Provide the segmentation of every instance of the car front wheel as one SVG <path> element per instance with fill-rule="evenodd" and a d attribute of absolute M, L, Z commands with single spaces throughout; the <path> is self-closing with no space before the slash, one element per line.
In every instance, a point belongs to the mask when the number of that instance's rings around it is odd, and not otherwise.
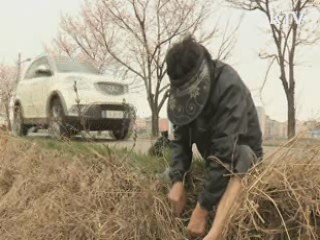
<path fill-rule="evenodd" d="M 113 138 L 117 140 L 123 140 L 128 138 L 128 129 L 123 129 L 119 130 L 113 130 L 112 133 Z"/>
<path fill-rule="evenodd" d="M 20 106 L 16 106 L 14 112 L 13 130 L 14 134 L 17 136 L 26 136 L 28 132 L 28 128 L 27 127 L 24 123 L 24 120 L 21 107 Z"/>
<path fill-rule="evenodd" d="M 61 103 L 59 99 L 54 99 L 51 105 L 50 111 L 49 122 L 49 133 L 52 138 L 58 139 L 69 138 L 70 134 L 67 128 L 65 121 L 65 116 L 63 108 Z"/>

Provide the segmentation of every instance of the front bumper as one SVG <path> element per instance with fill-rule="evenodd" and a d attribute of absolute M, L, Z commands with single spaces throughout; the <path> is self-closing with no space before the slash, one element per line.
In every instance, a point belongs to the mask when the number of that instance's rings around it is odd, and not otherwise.
<path fill-rule="evenodd" d="M 93 131 L 106 130 L 117 130 L 129 128 L 131 122 L 133 118 L 133 109 L 130 105 L 126 104 L 118 104 L 120 105 L 112 104 L 95 104 L 91 105 L 82 105 L 76 106 L 76 109 L 72 109 L 66 117 L 66 123 L 72 128 L 79 130 L 89 130 Z M 108 118 L 103 115 L 104 111 L 118 111 L 123 112 L 123 118 Z"/>

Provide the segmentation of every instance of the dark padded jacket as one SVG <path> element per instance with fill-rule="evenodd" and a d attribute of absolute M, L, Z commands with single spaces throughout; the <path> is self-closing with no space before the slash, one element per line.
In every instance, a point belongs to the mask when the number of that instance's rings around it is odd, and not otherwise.
<path fill-rule="evenodd" d="M 174 139 L 171 144 L 173 155 L 171 166 L 170 177 L 173 183 L 182 180 L 185 174 L 189 169 L 192 161 L 192 144 L 195 143 L 201 155 L 205 160 L 209 156 L 215 156 L 223 162 L 232 165 L 237 159 L 239 155 L 239 145 L 247 145 L 252 149 L 258 158 L 262 158 L 263 153 L 262 148 L 262 135 L 255 106 L 250 92 L 234 69 L 230 66 L 219 61 L 212 61 L 210 65 L 211 79 L 211 91 L 209 99 L 204 109 L 198 118 L 190 124 L 183 126 L 174 126 Z"/>

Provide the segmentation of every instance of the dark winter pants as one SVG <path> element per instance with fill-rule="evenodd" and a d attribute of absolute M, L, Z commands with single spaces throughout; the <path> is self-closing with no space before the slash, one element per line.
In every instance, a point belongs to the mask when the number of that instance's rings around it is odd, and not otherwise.
<path fill-rule="evenodd" d="M 221 162 L 213 157 L 211 159 L 210 155 L 206 161 L 206 172 L 205 176 L 204 189 L 200 195 L 198 200 L 201 206 L 209 211 L 210 211 L 218 204 L 220 199 L 224 193 L 228 185 L 230 178 L 232 174 L 236 174 L 239 176 L 244 176 L 257 160 L 256 155 L 250 147 L 246 145 L 237 145 L 237 156 L 235 156 L 234 162 L 228 164 Z M 174 162 L 173 166 L 171 166 L 169 173 L 170 178 L 173 183 L 177 181 L 182 181 L 183 177 L 186 173 L 185 171 L 190 167 L 191 163 L 191 158 L 189 162 Z"/>
<path fill-rule="evenodd" d="M 199 198 L 199 202 L 201 206 L 209 211 L 215 206 L 217 205 L 220 199 L 224 193 L 226 189 L 229 182 L 230 178 L 233 173 L 239 176 L 243 177 L 253 165 L 253 164 L 257 162 L 257 158 L 255 154 L 252 149 L 248 146 L 244 145 L 239 145 L 238 148 L 238 155 L 235 161 L 232 165 L 226 165 L 220 162 L 216 159 L 208 157 L 206 161 L 206 176 L 204 185 L 204 189 Z"/>

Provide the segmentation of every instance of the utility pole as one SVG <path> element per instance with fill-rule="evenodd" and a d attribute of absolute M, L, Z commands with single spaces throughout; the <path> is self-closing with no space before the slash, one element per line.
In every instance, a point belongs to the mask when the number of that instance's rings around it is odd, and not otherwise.
<path fill-rule="evenodd" d="M 21 61 L 21 53 L 18 54 L 17 69 L 16 83 L 16 87 L 20 79 L 21 71 L 21 66 L 22 62 Z"/>
<path fill-rule="evenodd" d="M 23 60 L 22 59 L 21 53 L 18 54 L 17 69 L 16 83 L 16 87 L 17 85 L 20 80 L 21 76 L 22 65 L 24 62 L 28 62 L 32 59 L 28 58 Z"/>

